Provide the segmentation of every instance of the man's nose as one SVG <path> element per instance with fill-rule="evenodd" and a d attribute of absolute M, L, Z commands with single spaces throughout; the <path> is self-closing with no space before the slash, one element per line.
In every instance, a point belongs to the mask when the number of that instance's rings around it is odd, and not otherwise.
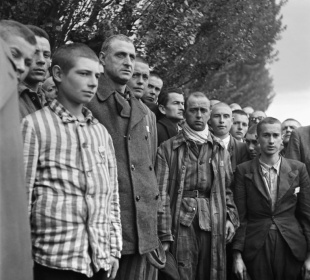
<path fill-rule="evenodd" d="M 42 52 L 39 52 L 37 55 L 37 64 L 43 65 L 47 62 L 45 60 Z"/>
<path fill-rule="evenodd" d="M 125 59 L 124 60 L 124 64 L 127 65 L 131 66 L 132 65 L 132 61 L 129 55 L 126 55 Z"/>

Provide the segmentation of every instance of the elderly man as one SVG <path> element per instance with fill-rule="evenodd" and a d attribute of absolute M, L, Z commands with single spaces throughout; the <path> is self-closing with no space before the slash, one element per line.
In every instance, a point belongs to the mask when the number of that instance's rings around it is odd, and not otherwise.
<path fill-rule="evenodd" d="M 283 144 L 283 148 L 281 151 L 281 155 L 284 156 L 286 156 L 285 155 L 290 138 L 293 131 L 294 130 L 302 125 L 296 120 L 291 118 L 289 118 L 282 122 L 281 126 L 282 130 Z"/>
<path fill-rule="evenodd" d="M 221 102 L 214 105 L 211 112 L 210 122 L 211 128 L 212 126 L 214 136 L 218 137 L 224 144 L 226 149 L 229 151 L 231 162 L 233 173 L 235 170 L 237 165 L 243 162 L 248 160 L 247 149 L 245 144 L 239 141 L 230 135 L 230 131 L 232 127 L 233 120 L 231 107 L 224 103 Z"/>
<path fill-rule="evenodd" d="M 146 254 L 158 247 L 157 228 L 157 215 L 159 200 L 159 193 L 149 145 L 150 130 L 145 120 L 146 112 L 140 101 L 135 98 L 126 84 L 132 77 L 135 66 L 135 48 L 131 40 L 126 36 L 120 34 L 109 37 L 103 44 L 100 53 L 100 59 L 104 69 L 104 75 L 100 76 L 98 90 L 95 96 L 88 105 L 94 116 L 105 126 L 112 137 L 115 148 L 118 171 L 123 242 L 122 256 L 120 260 L 120 266 L 116 279 L 150 279 L 147 271 Z"/>
<path fill-rule="evenodd" d="M 196 92 L 189 95 L 185 103 L 185 117 L 186 121 L 181 132 L 176 136 L 163 143 L 158 150 L 156 165 L 157 178 L 159 183 L 160 193 L 163 204 L 163 212 L 159 217 L 159 236 L 166 251 L 170 246 L 170 250 L 177 260 L 179 272 L 182 280 L 201 280 L 208 279 L 219 280 L 226 279 L 225 254 L 226 243 L 231 241 L 238 226 L 238 215 L 234 204 L 230 187 L 232 174 L 228 152 L 223 145 L 209 133 L 207 123 L 210 116 L 210 102 L 202 92 Z"/>
<path fill-rule="evenodd" d="M 23 75 L 24 81 L 19 86 L 19 94 L 20 114 L 22 118 L 42 108 L 46 104 L 46 100 L 45 95 L 40 86 L 45 79 L 51 60 L 51 51 L 48 34 L 42 29 L 36 26 L 29 25 L 28 28 L 34 33 L 37 42 L 35 54 L 28 73 Z"/>
<path fill-rule="evenodd" d="M 310 182 L 305 165 L 297 161 L 283 158 L 279 155 L 282 140 L 280 120 L 269 117 L 261 121 L 257 126 L 257 138 L 261 148 L 261 155 L 252 161 L 238 165 L 235 176 L 235 200 L 240 217 L 240 227 L 237 231 L 233 244 L 234 254 L 234 270 L 237 275 L 238 279 L 267 280 L 289 280 L 310 279 Z M 246 277 L 248 273 L 251 278 Z"/>
<path fill-rule="evenodd" d="M 266 112 L 260 111 L 255 111 L 250 115 L 249 122 L 249 127 L 253 125 L 253 124 L 257 124 L 262 120 L 268 116 L 264 113 Z"/>

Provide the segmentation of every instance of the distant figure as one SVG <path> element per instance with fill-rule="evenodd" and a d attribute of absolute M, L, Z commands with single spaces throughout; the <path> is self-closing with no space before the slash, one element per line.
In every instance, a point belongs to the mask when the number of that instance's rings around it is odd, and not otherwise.
<path fill-rule="evenodd" d="M 300 127 L 295 129 L 292 133 L 290 137 L 290 140 L 287 147 L 285 156 L 288 158 L 294 159 L 302 162 L 306 164 L 307 170 L 310 177 L 310 126 L 306 126 L 304 127 Z"/>
<path fill-rule="evenodd" d="M 262 120 L 268 116 L 264 113 L 266 112 L 260 111 L 255 111 L 250 115 L 249 122 L 249 126 L 250 128 L 253 124 L 257 124 Z"/>
<path fill-rule="evenodd" d="M 25 26 L 15 21 L 9 20 L 0 20 L 0 90 L 1 94 L 0 105 L 0 279 L 28 280 L 32 280 L 32 267 L 30 231 L 30 226 L 27 211 L 27 197 L 26 193 L 23 160 L 22 139 L 20 127 L 17 85 L 21 78 L 22 74 L 28 72 L 35 50 L 36 40 L 34 34 Z"/>
<path fill-rule="evenodd" d="M 235 103 L 232 103 L 228 106 L 230 107 L 232 111 L 237 110 L 242 110 L 241 106 L 239 104 Z"/>
<path fill-rule="evenodd" d="M 42 89 L 44 90 L 46 98 L 49 100 L 52 100 L 56 98 L 57 96 L 57 89 L 53 79 L 53 77 L 50 77 L 46 79 L 42 85 Z"/>
<path fill-rule="evenodd" d="M 231 113 L 233 113 L 233 123 L 230 131 L 231 135 L 239 141 L 242 142 L 244 142 L 244 138 L 248 130 L 249 120 L 246 113 L 242 110 L 235 110 Z"/>
<path fill-rule="evenodd" d="M 158 142 L 158 146 L 163 142 L 178 134 L 180 128 L 178 124 L 185 118 L 183 117 L 184 111 L 184 98 L 183 91 L 178 88 L 170 88 L 160 93 L 158 100 L 158 107 L 161 114 L 161 117 L 158 119 L 157 124 Z"/>
<path fill-rule="evenodd" d="M 249 106 L 244 107 L 242 110 L 247 114 L 248 118 L 254 111 L 253 107 Z"/>
<path fill-rule="evenodd" d="M 282 129 L 283 144 L 283 148 L 281 151 L 281 155 L 284 156 L 285 156 L 286 150 L 292 133 L 295 129 L 301 126 L 301 125 L 297 120 L 293 119 L 289 118 L 291 119 L 285 119 L 287 120 L 283 121 L 281 125 Z"/>
<path fill-rule="evenodd" d="M 46 100 L 45 95 L 40 86 L 43 81 L 44 81 L 51 63 L 51 49 L 49 41 L 49 37 L 47 33 L 42 29 L 36 26 L 28 25 L 28 27 L 35 35 L 37 43 L 34 57 L 30 66 L 28 74 L 23 74 L 24 81 L 19 86 L 19 94 L 20 114 L 22 118 L 42 108 L 46 105 Z"/>
<path fill-rule="evenodd" d="M 157 100 L 160 93 L 162 89 L 163 85 L 163 81 L 160 77 L 156 72 L 151 72 L 149 77 L 148 84 L 144 91 L 144 95 L 142 96 L 142 100 L 147 103 L 148 102 L 157 103 Z"/>
<path fill-rule="evenodd" d="M 230 131 L 232 126 L 233 120 L 231 107 L 224 103 L 221 102 L 214 105 L 211 112 L 210 121 L 211 128 L 212 126 L 214 136 L 220 138 L 223 143 L 228 151 L 230 155 L 231 164 L 233 173 L 235 170 L 237 165 L 247 160 L 248 160 L 247 151 L 246 145 L 236 139 L 230 135 Z"/>
<path fill-rule="evenodd" d="M 245 138 L 245 142 L 247 146 L 248 156 L 249 159 L 253 159 L 258 155 L 260 154 L 260 146 L 257 140 L 257 125 L 255 124 L 249 128 Z"/>

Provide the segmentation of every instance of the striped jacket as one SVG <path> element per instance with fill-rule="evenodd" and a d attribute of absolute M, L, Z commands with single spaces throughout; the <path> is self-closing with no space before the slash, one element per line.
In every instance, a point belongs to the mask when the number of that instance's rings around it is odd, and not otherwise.
<path fill-rule="evenodd" d="M 111 255 L 119 258 L 122 244 L 118 187 L 116 162 L 112 140 L 106 129 L 94 118 L 89 110 L 84 108 L 85 121 L 80 121 L 62 106 L 58 101 L 54 100 L 47 106 L 23 119 L 22 126 L 24 145 L 24 159 L 26 171 L 26 183 L 29 200 L 29 209 L 31 224 L 33 258 L 35 262 L 52 268 L 70 270 L 85 274 L 90 277 L 101 269 L 108 270 L 110 266 L 109 260 Z"/>
<path fill-rule="evenodd" d="M 156 162 L 156 171 L 163 207 L 163 211 L 159 213 L 158 224 L 158 230 L 161 241 L 174 241 L 172 244 L 172 253 L 176 256 L 177 246 L 177 237 L 179 225 L 180 208 L 183 194 L 185 174 L 188 166 L 189 158 L 188 144 L 184 135 L 184 130 L 176 136 L 168 140 L 161 145 L 158 150 Z M 230 161 L 228 151 L 214 138 L 210 135 L 207 143 L 212 150 L 211 162 L 213 173 L 213 179 L 210 200 L 210 208 L 212 241 L 211 278 L 213 280 L 219 280 L 226 279 L 226 256 L 225 252 L 226 248 L 225 235 L 226 218 L 228 217 L 236 229 L 239 225 L 239 221 L 236 207 L 233 201 L 233 196 L 230 188 L 232 181 L 232 174 Z"/>

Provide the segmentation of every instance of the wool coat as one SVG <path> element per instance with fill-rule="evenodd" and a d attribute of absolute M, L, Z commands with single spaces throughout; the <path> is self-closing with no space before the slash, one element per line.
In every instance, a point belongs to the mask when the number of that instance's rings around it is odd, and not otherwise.
<path fill-rule="evenodd" d="M 122 254 L 125 255 L 138 253 L 143 254 L 152 251 L 158 246 L 157 227 L 157 213 L 159 202 L 159 191 L 150 152 L 149 139 L 151 136 L 146 117 L 147 113 L 140 102 L 130 92 L 126 87 L 126 92 L 131 96 L 127 102 L 112 86 L 104 75 L 99 78 L 98 92 L 87 106 L 92 112 L 95 118 L 106 127 L 112 138 L 115 149 L 118 171 L 119 190 L 123 241 L 123 249 Z"/>
<path fill-rule="evenodd" d="M 174 124 L 171 120 L 166 117 L 163 117 L 157 121 L 157 125 L 158 141 L 158 146 L 163 142 L 169 139 L 178 134 L 178 128 L 177 124 Z"/>
<path fill-rule="evenodd" d="M 237 166 L 237 165 L 249 160 L 246 144 L 239 141 L 232 136 L 230 136 L 230 141 L 228 147 L 228 151 L 230 155 L 232 169 L 234 173 Z"/>
<path fill-rule="evenodd" d="M 306 165 L 309 176 L 310 176 L 310 126 L 304 126 L 306 127 L 301 127 L 296 129 L 292 132 L 288 146 L 286 150 L 285 157 L 288 158 L 294 159 L 302 162 Z"/>
<path fill-rule="evenodd" d="M 272 211 L 272 202 L 261 173 L 261 169 L 258 157 L 250 161 L 242 164 L 237 167 L 235 177 L 235 200 L 238 210 L 240 218 L 240 227 L 237 231 L 233 243 L 233 248 L 240 251 L 245 262 L 252 260 L 263 245 L 273 222 L 288 245 L 295 258 L 300 261 L 304 261 L 306 257 L 306 253 L 310 251 L 310 181 L 304 164 L 297 161 L 283 158 L 281 163 L 278 182 L 278 193 L 274 211 Z"/>
<path fill-rule="evenodd" d="M 158 229 L 159 233 L 159 237 L 162 242 L 167 241 L 173 241 L 171 248 L 173 255 L 176 256 L 178 235 L 180 210 L 182 199 L 186 170 L 189 160 L 189 148 L 184 135 L 184 130 L 176 136 L 164 142 L 158 149 L 156 164 L 156 171 L 163 207 L 163 211 L 159 213 L 159 224 Z M 209 145 L 212 150 L 212 156 L 210 160 L 213 174 L 213 180 L 211 189 L 210 204 L 211 230 L 211 272 L 210 279 L 215 280 L 219 280 L 226 279 L 226 256 L 225 227 L 227 218 L 232 222 L 235 228 L 239 227 L 239 222 L 237 210 L 233 200 L 233 196 L 230 187 L 232 180 L 232 171 L 231 169 L 229 155 L 223 144 L 218 142 L 210 135 L 208 141 L 205 145 Z"/>

